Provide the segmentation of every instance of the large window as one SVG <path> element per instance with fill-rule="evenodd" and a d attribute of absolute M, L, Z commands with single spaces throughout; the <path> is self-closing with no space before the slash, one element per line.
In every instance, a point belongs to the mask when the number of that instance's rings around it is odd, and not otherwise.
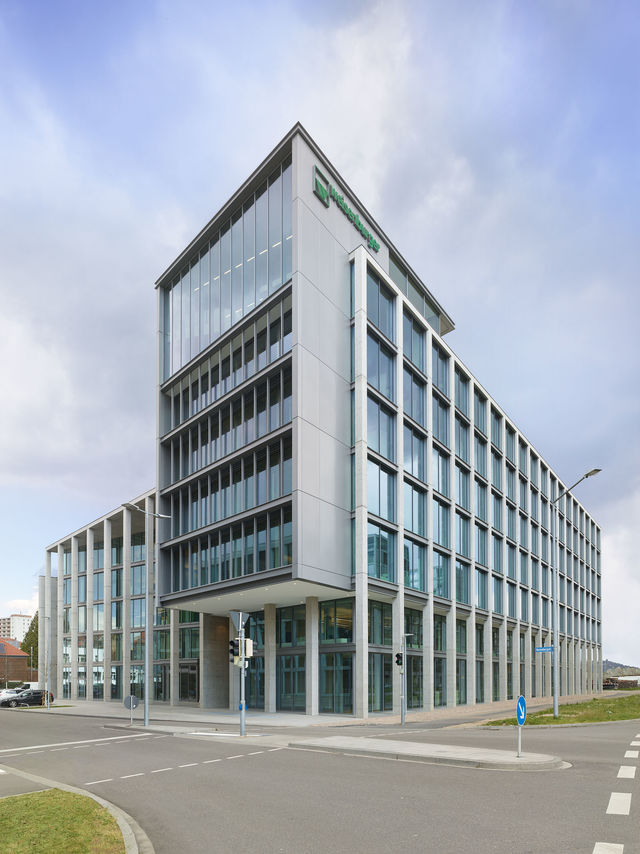
<path fill-rule="evenodd" d="M 449 357 L 435 342 L 432 346 L 432 377 L 434 385 L 444 394 L 449 397 Z"/>
<path fill-rule="evenodd" d="M 426 493 L 405 481 L 404 486 L 404 527 L 408 530 L 412 531 L 420 536 L 426 536 L 426 515 L 425 511 L 426 503 Z"/>
<path fill-rule="evenodd" d="M 393 412 L 369 396 L 367 402 L 367 442 L 369 447 L 391 461 L 395 460 L 395 443 L 394 416 Z"/>
<path fill-rule="evenodd" d="M 370 645 L 385 646 L 391 646 L 393 641 L 392 634 L 392 607 L 390 603 L 379 602 L 374 600 L 369 600 L 368 609 L 368 642 Z"/>
<path fill-rule="evenodd" d="M 321 644 L 353 644 L 353 616 L 354 600 L 350 598 L 319 602 L 319 628 Z"/>
<path fill-rule="evenodd" d="M 394 401 L 394 356 L 392 351 L 380 342 L 370 333 L 367 338 L 367 364 L 368 382 L 390 400 Z"/>
<path fill-rule="evenodd" d="M 419 424 L 424 425 L 425 421 L 425 384 L 411 371 L 405 368 L 403 372 L 403 404 L 404 412 Z"/>
<path fill-rule="evenodd" d="M 367 273 L 367 317 L 389 340 L 394 340 L 394 300 L 392 292 L 383 284 L 377 275 L 368 268 Z"/>
<path fill-rule="evenodd" d="M 403 350 L 404 354 L 418 369 L 424 373 L 425 369 L 424 362 L 424 331 L 418 322 L 406 312 L 403 317 Z"/>
<path fill-rule="evenodd" d="M 456 416 L 455 423 L 455 451 L 457 456 L 465 462 L 469 462 L 469 430 L 467 425 L 460 418 Z"/>
<path fill-rule="evenodd" d="M 466 557 L 470 557 L 470 520 L 465 516 L 456 512 L 456 552 Z"/>
<path fill-rule="evenodd" d="M 449 557 L 434 550 L 433 555 L 433 595 L 448 599 L 450 598 L 450 585 L 449 581 L 450 565 Z"/>
<path fill-rule="evenodd" d="M 418 479 L 424 482 L 426 478 L 426 442 L 423 436 L 405 424 L 404 429 L 403 446 L 404 460 L 404 469 Z"/>
<path fill-rule="evenodd" d="M 448 548 L 450 544 L 449 523 L 449 516 L 450 510 L 449 506 L 433 498 L 432 502 L 433 520 L 433 542 L 437 544 Z"/>
<path fill-rule="evenodd" d="M 441 452 L 434 446 L 432 449 L 432 460 L 431 475 L 432 485 L 435 491 L 446 497 L 449 497 L 449 456 Z"/>
<path fill-rule="evenodd" d="M 390 521 L 395 521 L 395 475 L 387 471 L 372 460 L 367 461 L 368 509 L 370 513 Z"/>
<path fill-rule="evenodd" d="M 459 505 L 466 510 L 470 510 L 470 478 L 469 473 L 465 468 L 458 464 L 456 464 L 456 500 Z"/>
<path fill-rule="evenodd" d="M 470 604 L 470 593 L 469 584 L 470 568 L 468 564 L 467 564 L 458 560 L 456 562 L 456 601 L 463 604 Z"/>
<path fill-rule="evenodd" d="M 368 523 L 368 576 L 395 583 L 395 535 L 391 532 L 372 523 Z"/>
<path fill-rule="evenodd" d="M 426 551 L 425 547 L 405 537 L 404 542 L 404 582 L 405 586 L 422 591 L 426 591 L 425 582 Z"/>
<path fill-rule="evenodd" d="M 462 373 L 460 369 L 456 367 L 455 372 L 455 405 L 463 414 L 468 415 L 469 413 L 469 379 Z"/>
<path fill-rule="evenodd" d="M 436 396 L 434 395 L 432 399 L 432 428 L 434 438 L 446 446 L 449 447 L 449 407 Z"/>

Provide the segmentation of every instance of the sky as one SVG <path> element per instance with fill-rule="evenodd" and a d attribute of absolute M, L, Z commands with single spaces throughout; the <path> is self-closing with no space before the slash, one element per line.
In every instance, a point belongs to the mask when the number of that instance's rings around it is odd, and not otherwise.
<path fill-rule="evenodd" d="M 538 4 L 504 0 L 373 0 L 186 2 L 87 3 L 82 0 L 0 0 L 0 493 L 0 613 L 33 612 L 46 546 L 153 486 L 155 475 L 155 280 L 291 127 L 300 120 L 457 324 L 447 342 L 567 485 L 595 466 L 604 470 L 574 492 L 602 528 L 603 656 L 640 666 L 638 523 L 640 516 L 639 272 L 640 268 L 640 18 L 634 1 L 541 0 Z"/>

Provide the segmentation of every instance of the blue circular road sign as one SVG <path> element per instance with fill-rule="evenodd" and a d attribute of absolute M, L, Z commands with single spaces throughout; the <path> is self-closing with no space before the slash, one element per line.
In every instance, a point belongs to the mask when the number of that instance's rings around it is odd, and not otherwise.
<path fill-rule="evenodd" d="M 520 726 L 524 725 L 526 718 L 527 712 L 526 701 L 523 695 L 519 695 L 517 702 L 516 713 L 518 725 Z"/>

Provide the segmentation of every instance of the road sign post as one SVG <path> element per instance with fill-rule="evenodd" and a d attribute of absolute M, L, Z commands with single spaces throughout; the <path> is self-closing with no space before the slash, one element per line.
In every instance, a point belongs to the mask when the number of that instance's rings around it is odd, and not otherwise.
<path fill-rule="evenodd" d="M 245 631 L 244 627 L 249 614 L 239 611 L 229 611 L 230 615 L 235 627 L 239 631 L 240 673 L 240 737 L 245 735 L 245 671 Z"/>
<path fill-rule="evenodd" d="M 133 712 L 139 704 L 139 700 L 137 696 L 133 695 L 127 695 L 124 700 L 124 705 L 130 712 L 130 724 L 132 727 L 133 721 Z"/>
<path fill-rule="evenodd" d="M 525 696 L 520 695 L 517 700 L 516 713 L 518 729 L 517 757 L 521 758 L 521 731 L 526 719 L 527 712 Z"/>

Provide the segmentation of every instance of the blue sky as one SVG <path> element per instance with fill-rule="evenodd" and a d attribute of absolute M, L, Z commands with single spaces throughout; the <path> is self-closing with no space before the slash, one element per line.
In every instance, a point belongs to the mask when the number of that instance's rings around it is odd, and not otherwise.
<path fill-rule="evenodd" d="M 636 4 L 549 0 L 535 4 L 516 2 L 234 2 L 46 3 L 0 0 L 0 345 L 3 416 L 0 420 L 0 614 L 30 607 L 47 544 L 152 486 L 154 478 L 155 278 L 296 121 L 302 122 L 457 323 L 447 341 L 567 484 L 595 465 L 604 470 L 575 493 L 603 527 L 603 631 L 605 656 L 640 666 L 640 640 L 635 609 L 640 593 L 636 539 L 640 511 L 639 368 L 640 75 L 637 59 L 640 24 Z"/>

